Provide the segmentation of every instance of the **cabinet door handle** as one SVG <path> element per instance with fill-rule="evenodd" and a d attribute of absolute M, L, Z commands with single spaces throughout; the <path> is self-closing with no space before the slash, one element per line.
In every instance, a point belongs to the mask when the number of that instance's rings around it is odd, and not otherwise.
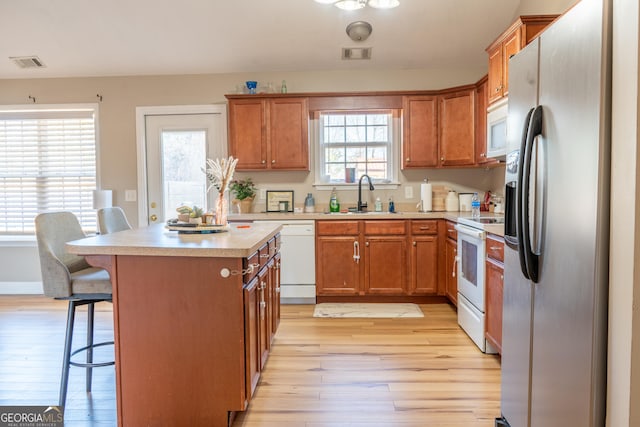
<path fill-rule="evenodd" d="M 261 164 L 262 162 L 262 164 L 266 164 L 266 160 L 262 160 Z"/>
<path fill-rule="evenodd" d="M 499 246 L 490 246 L 490 249 L 493 250 L 500 250 L 503 248 Z"/>
<path fill-rule="evenodd" d="M 269 258 L 270 256 L 270 254 L 262 254 L 261 253 L 260 258 Z"/>
<path fill-rule="evenodd" d="M 260 304 L 260 308 L 263 309 L 266 307 L 266 303 L 265 301 L 261 301 Z"/>
<path fill-rule="evenodd" d="M 277 163 L 276 162 L 276 160 L 274 159 L 270 162 L 273 164 Z"/>
<path fill-rule="evenodd" d="M 406 162 L 410 162 L 410 158 L 408 156 L 406 159 Z"/>
<path fill-rule="evenodd" d="M 275 291 L 276 293 L 280 293 L 280 286 L 276 287 Z"/>
<path fill-rule="evenodd" d="M 501 280 L 504 280 L 504 275 L 501 274 L 500 277 Z"/>
<path fill-rule="evenodd" d="M 456 277 L 457 266 L 458 258 L 460 257 L 456 256 L 455 255 L 454 259 L 452 271 L 452 277 Z"/>
<path fill-rule="evenodd" d="M 369 247 L 369 242 L 367 242 L 369 241 L 365 242 L 365 246 L 368 247 Z"/>
<path fill-rule="evenodd" d="M 424 231 L 425 230 L 430 230 L 430 227 L 428 226 L 423 226 L 419 227 L 419 229 Z"/>
<path fill-rule="evenodd" d="M 441 161 L 444 162 L 445 160 L 445 158 L 443 157 L 441 157 Z"/>
<path fill-rule="evenodd" d="M 413 241 L 413 245 L 414 247 L 417 246 L 417 242 L 415 241 Z"/>
<path fill-rule="evenodd" d="M 360 256 L 359 247 L 359 243 L 356 241 L 354 241 L 354 251 L 353 256 L 354 262 L 359 263 Z"/>

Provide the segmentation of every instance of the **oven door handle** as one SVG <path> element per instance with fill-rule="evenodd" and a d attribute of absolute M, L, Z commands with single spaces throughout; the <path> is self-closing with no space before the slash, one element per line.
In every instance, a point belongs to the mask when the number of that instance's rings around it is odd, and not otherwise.
<path fill-rule="evenodd" d="M 478 239 L 484 240 L 486 237 L 486 232 L 482 230 L 480 230 L 465 226 L 463 225 L 457 224 L 454 226 L 458 233 Z"/>

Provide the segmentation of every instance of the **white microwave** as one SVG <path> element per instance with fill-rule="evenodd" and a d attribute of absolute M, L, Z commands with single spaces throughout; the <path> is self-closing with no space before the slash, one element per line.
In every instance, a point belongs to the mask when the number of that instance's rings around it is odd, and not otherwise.
<path fill-rule="evenodd" d="M 507 130 L 508 99 L 505 98 L 491 105 L 487 110 L 487 149 L 486 158 L 495 158 L 500 160 L 504 160 L 506 156 Z"/>

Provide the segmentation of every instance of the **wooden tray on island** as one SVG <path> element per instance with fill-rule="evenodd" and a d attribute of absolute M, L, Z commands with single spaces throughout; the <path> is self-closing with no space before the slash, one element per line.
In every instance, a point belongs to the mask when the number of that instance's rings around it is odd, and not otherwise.
<path fill-rule="evenodd" d="M 167 224 L 166 228 L 171 231 L 177 231 L 182 234 L 203 234 L 225 232 L 229 230 L 229 225 L 200 224 L 183 223 L 179 223 Z"/>

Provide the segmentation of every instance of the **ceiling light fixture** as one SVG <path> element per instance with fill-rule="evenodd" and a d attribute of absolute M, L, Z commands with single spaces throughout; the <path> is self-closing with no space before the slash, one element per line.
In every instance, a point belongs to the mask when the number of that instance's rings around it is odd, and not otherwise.
<path fill-rule="evenodd" d="M 386 9 L 394 8 L 400 5 L 400 0 L 315 0 L 316 2 L 324 4 L 332 4 L 341 9 L 346 10 L 356 10 L 361 9 L 368 5 L 373 8 Z"/>
<path fill-rule="evenodd" d="M 346 28 L 346 32 L 349 37 L 354 41 L 358 42 L 366 40 L 372 32 L 372 27 L 370 23 L 363 21 L 357 21 L 349 24 Z"/>

